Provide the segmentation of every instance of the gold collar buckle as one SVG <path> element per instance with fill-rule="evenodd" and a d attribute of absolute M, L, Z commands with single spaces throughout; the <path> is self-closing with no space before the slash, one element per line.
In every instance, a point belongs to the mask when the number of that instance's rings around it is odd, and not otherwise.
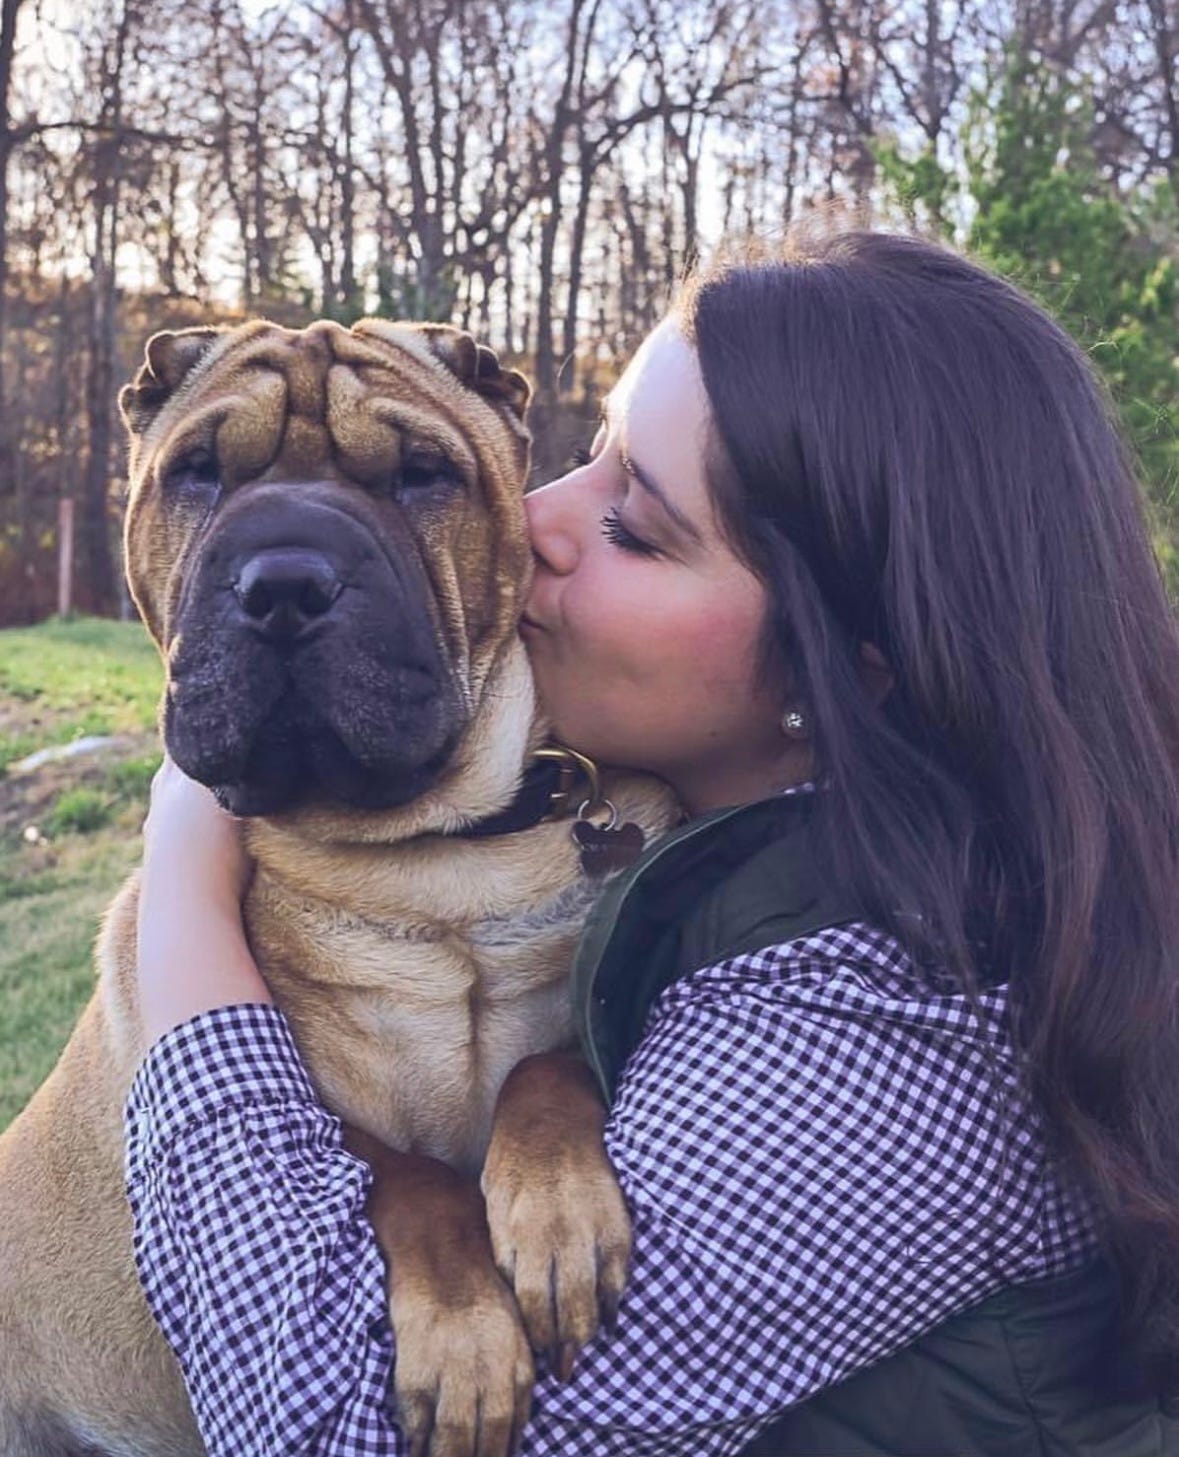
<path fill-rule="evenodd" d="M 556 817 L 566 814 L 587 803 L 592 809 L 602 804 L 601 777 L 597 766 L 591 759 L 562 745 L 548 745 L 533 751 L 533 759 L 556 763 L 560 772 L 557 787 L 550 793 L 550 814 Z"/>

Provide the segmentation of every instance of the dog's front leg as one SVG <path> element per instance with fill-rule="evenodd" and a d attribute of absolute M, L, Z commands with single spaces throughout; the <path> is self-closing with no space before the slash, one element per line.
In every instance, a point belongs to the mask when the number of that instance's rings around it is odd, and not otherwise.
<path fill-rule="evenodd" d="M 496 1270 L 482 1196 L 476 1185 L 436 1159 L 392 1150 L 368 1134 L 346 1125 L 345 1147 L 369 1163 L 375 1178 L 366 1209 L 386 1260 L 391 1315 L 396 1345 L 395 1388 L 399 1421 L 416 1457 L 507 1457 L 528 1417 L 535 1371 L 516 1303 Z"/>
<path fill-rule="evenodd" d="M 482 1181 L 493 1247 L 500 1271 L 512 1285 L 534 1349 L 547 1352 L 551 1368 L 566 1380 L 578 1352 L 602 1324 L 612 1325 L 624 1285 L 631 1241 L 629 1215 L 603 1146 L 605 1111 L 588 1066 L 576 1052 L 556 1052 L 526 1057 L 508 1076 L 499 1095 Z"/>

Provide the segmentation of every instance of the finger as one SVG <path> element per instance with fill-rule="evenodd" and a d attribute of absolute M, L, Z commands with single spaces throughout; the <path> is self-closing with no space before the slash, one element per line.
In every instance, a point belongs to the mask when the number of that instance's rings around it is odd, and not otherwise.
<path fill-rule="evenodd" d="M 162 786 L 166 779 L 171 761 L 165 752 L 165 754 L 152 777 L 150 789 L 153 796 L 157 790 Z"/>
<path fill-rule="evenodd" d="M 157 792 L 162 792 L 173 779 L 177 776 L 179 772 L 174 762 L 165 750 L 160 764 L 152 777 L 150 793 L 150 797 L 154 798 Z"/>

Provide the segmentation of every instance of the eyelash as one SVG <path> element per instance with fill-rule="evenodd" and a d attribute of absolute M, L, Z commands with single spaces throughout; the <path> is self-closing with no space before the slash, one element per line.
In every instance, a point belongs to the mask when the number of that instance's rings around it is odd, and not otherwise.
<path fill-rule="evenodd" d="M 657 550 L 636 536 L 623 524 L 617 507 L 611 507 L 601 519 L 601 529 L 607 540 L 621 549 L 638 555 L 652 557 L 658 555 Z"/>
<path fill-rule="evenodd" d="M 636 536 L 622 522 L 618 508 L 612 506 L 601 519 L 601 527 L 603 534 L 610 543 L 621 549 L 640 556 L 653 557 L 658 555 L 657 550 Z M 575 447 L 571 453 L 569 466 L 577 468 L 590 464 L 593 458 L 591 452 L 584 447 Z"/>

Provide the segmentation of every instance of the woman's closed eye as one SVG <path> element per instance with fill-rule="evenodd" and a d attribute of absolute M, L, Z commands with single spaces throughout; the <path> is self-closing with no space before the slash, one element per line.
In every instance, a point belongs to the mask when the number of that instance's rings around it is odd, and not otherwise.
<path fill-rule="evenodd" d="M 609 542 L 623 550 L 640 555 L 653 557 L 659 555 L 658 549 L 636 536 L 622 521 L 618 507 L 611 507 L 601 519 L 601 530 Z"/>

